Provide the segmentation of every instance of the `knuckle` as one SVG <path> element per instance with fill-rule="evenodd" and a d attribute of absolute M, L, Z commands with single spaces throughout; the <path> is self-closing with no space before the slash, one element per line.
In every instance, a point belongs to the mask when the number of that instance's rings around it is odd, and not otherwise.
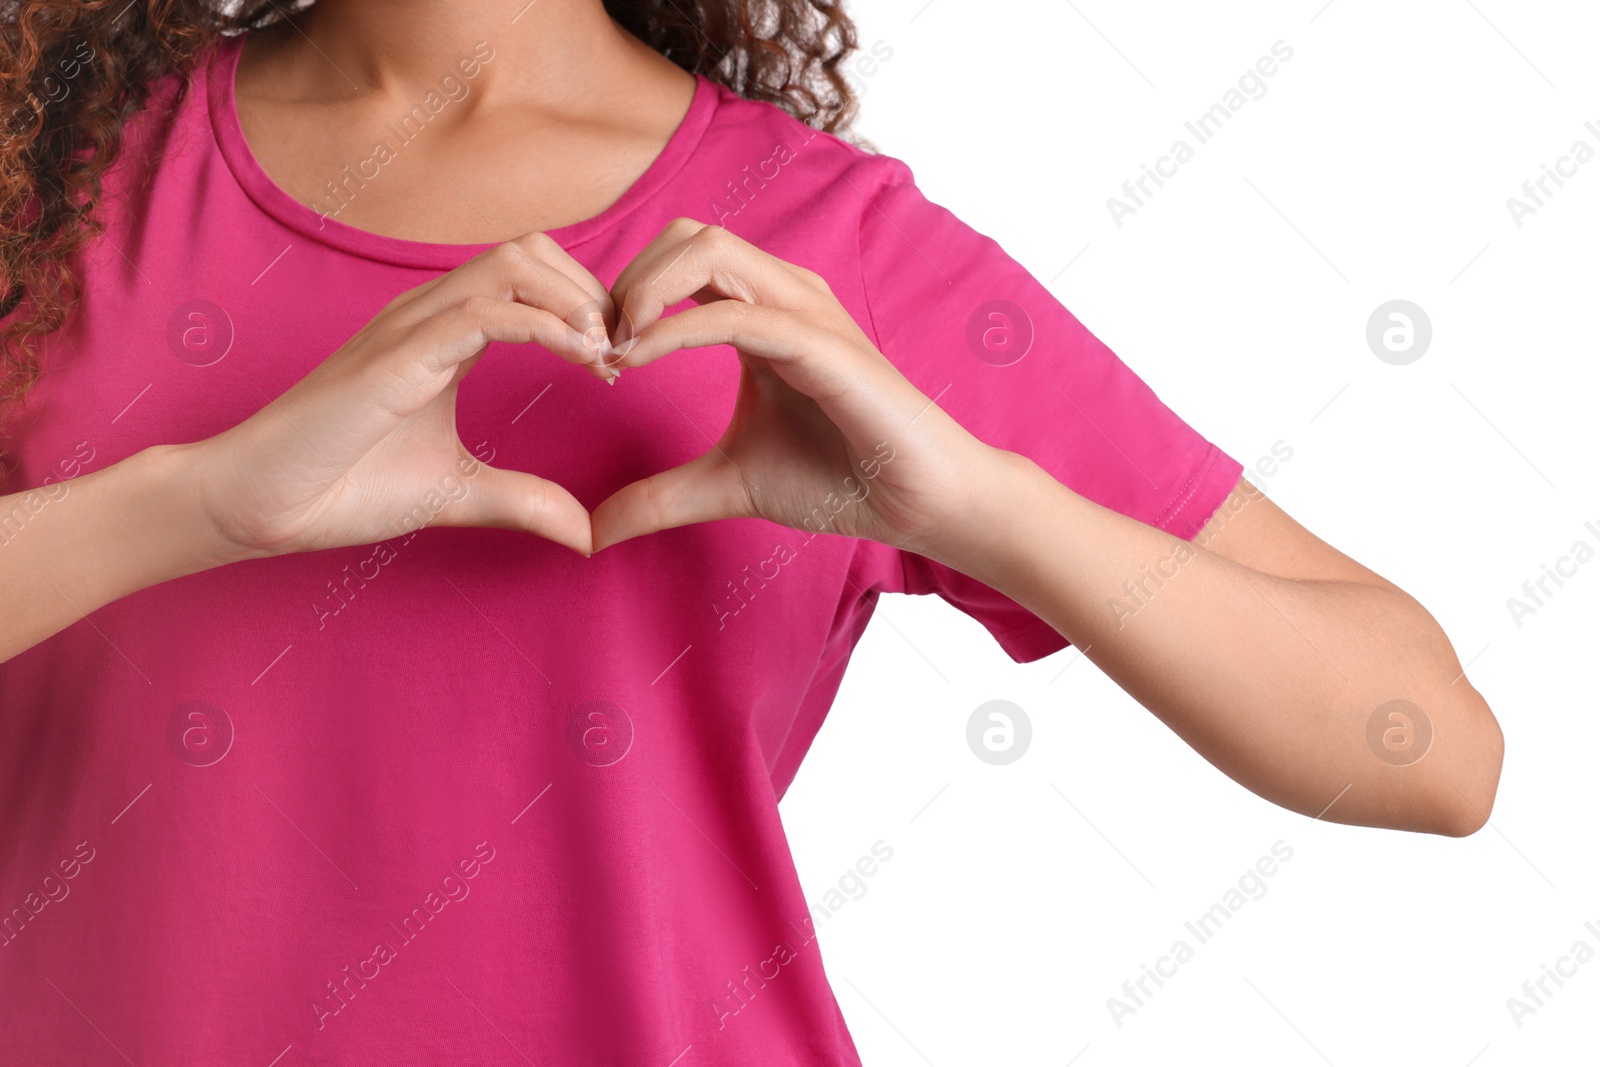
<path fill-rule="evenodd" d="M 429 283 L 428 282 L 398 294 L 386 303 L 375 318 L 389 315 L 419 295 Z"/>
<path fill-rule="evenodd" d="M 804 267 L 796 266 L 792 267 L 802 280 L 822 293 L 832 296 L 833 292 L 826 279 L 821 275 Z"/>
<path fill-rule="evenodd" d="M 530 268 L 531 262 L 528 253 L 514 240 L 498 245 L 487 253 L 487 259 L 498 270 L 508 272 L 521 272 Z"/>
<path fill-rule="evenodd" d="M 455 309 L 461 320 L 475 324 L 480 324 L 488 320 L 499 306 L 499 302 L 482 295 L 473 295 L 466 298 L 456 305 Z"/>
<path fill-rule="evenodd" d="M 731 233 L 721 226 L 707 225 L 698 230 L 689 240 L 713 251 L 725 248 L 732 242 L 736 240 Z"/>
<path fill-rule="evenodd" d="M 499 309 L 500 302 L 481 295 L 474 295 L 465 298 L 452 306 L 440 315 L 434 328 L 442 342 L 463 336 L 476 336 L 487 343 L 490 325 Z"/>
<path fill-rule="evenodd" d="M 705 224 L 693 219 L 685 217 L 678 217 L 669 222 L 665 229 L 666 233 L 676 238 L 685 238 L 690 237 L 705 228 Z"/>
<path fill-rule="evenodd" d="M 557 242 L 544 231 L 532 231 L 514 240 L 512 244 L 529 254 L 542 257 L 559 248 Z"/>
<path fill-rule="evenodd" d="M 641 499 L 645 513 L 658 520 L 663 519 L 670 514 L 672 498 L 672 480 L 661 474 L 655 474 L 645 479 L 641 484 Z"/>
<path fill-rule="evenodd" d="M 553 510 L 549 483 L 542 480 L 534 480 L 526 485 L 525 490 L 521 495 L 521 519 L 530 529 L 539 526 L 541 522 Z"/>
<path fill-rule="evenodd" d="M 645 283 L 631 289 L 617 309 L 619 321 L 626 322 L 631 328 L 645 319 L 652 300 L 655 299 L 653 287 Z"/>
<path fill-rule="evenodd" d="M 768 327 L 774 336 L 789 339 L 815 337 L 815 321 L 812 316 L 787 309 L 776 310 L 776 312 Z"/>
<path fill-rule="evenodd" d="M 507 283 L 507 290 L 514 290 L 519 287 L 530 289 L 539 284 L 547 275 L 544 263 L 516 242 L 509 242 L 499 247 L 505 250 L 500 266 Z"/>
<path fill-rule="evenodd" d="M 767 309 L 753 303 L 735 300 L 724 301 L 725 306 L 724 311 L 734 329 L 748 331 L 754 328 L 767 316 L 781 316 L 782 313 L 774 309 Z"/>
<path fill-rule="evenodd" d="M 724 313 L 727 317 L 727 331 L 731 343 L 737 348 L 753 342 L 775 327 L 787 329 L 789 316 L 780 310 L 740 301 L 727 301 Z"/>

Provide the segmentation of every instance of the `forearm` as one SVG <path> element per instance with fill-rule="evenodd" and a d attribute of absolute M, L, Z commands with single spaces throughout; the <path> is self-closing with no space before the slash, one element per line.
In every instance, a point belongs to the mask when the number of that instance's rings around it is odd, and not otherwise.
<path fill-rule="evenodd" d="M 0 498 L 0 604 L 0 659 L 9 659 L 110 602 L 141 589 L 232 560 L 208 524 L 195 493 L 185 447 L 150 448 L 99 472 Z"/>
<path fill-rule="evenodd" d="M 1064 634 L 1115 681 L 1220 769 L 1262 796 L 1291 809 L 1330 820 L 1454 834 L 1471 832 L 1482 823 L 1492 803 L 1501 752 L 1500 732 L 1484 701 L 1468 684 L 1446 636 L 1421 605 L 1393 586 L 1347 581 L 1299 581 L 1253 570 L 1074 495 L 1026 459 L 1005 455 L 992 479 L 985 498 L 1005 502 L 1006 522 L 962 522 L 938 549 L 942 561 L 1006 593 Z M 1424 757 L 1381 758 L 1368 743 L 1368 722 L 1379 707 L 1397 698 L 1419 706 L 1433 732 Z"/>

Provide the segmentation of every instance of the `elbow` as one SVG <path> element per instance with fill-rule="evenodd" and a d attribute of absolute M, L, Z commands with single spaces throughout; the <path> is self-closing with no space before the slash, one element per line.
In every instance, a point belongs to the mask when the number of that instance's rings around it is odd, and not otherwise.
<path fill-rule="evenodd" d="M 1485 702 L 1474 693 L 1476 708 L 1462 745 L 1445 772 L 1448 782 L 1437 794 L 1432 832 L 1451 837 L 1469 837 L 1488 824 L 1498 789 L 1504 754 L 1504 736 L 1499 724 Z"/>

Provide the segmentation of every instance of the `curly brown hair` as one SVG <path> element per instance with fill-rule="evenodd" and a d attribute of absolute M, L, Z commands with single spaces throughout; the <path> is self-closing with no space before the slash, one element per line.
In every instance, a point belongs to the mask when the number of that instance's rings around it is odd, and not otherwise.
<path fill-rule="evenodd" d="M 256 30 L 299 16 L 313 5 L 307 0 L 27 0 L 0 0 L 0 411 L 27 393 L 40 373 L 34 339 L 58 329 L 81 297 L 74 266 L 77 252 L 100 231 L 94 216 L 104 174 L 119 155 L 125 123 L 149 103 L 154 86 L 169 75 L 184 75 L 218 36 Z M 857 48 L 855 27 L 839 0 L 604 0 L 605 9 L 618 24 L 686 70 L 703 75 L 746 97 L 775 104 L 818 129 L 842 133 L 854 115 L 855 99 L 842 65 Z"/>

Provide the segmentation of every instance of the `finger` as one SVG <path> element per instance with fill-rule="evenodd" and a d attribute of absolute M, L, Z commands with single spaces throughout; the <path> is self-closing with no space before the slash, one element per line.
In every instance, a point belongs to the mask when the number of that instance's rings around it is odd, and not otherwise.
<path fill-rule="evenodd" d="M 915 420 L 932 402 L 907 382 L 888 360 L 867 344 L 857 344 L 829 328 L 816 325 L 815 316 L 779 308 L 721 300 L 681 311 L 656 321 L 627 346 L 618 365 L 623 368 L 639 367 L 682 350 L 729 344 L 745 358 L 746 370 L 756 376 L 740 382 L 743 390 L 762 380 L 762 371 L 813 402 L 850 440 L 871 443 Z"/>
<path fill-rule="evenodd" d="M 570 324 L 586 341 L 581 358 L 572 360 L 589 366 L 597 378 L 609 379 L 615 375 L 603 368 L 612 355 L 608 329 L 615 316 L 613 301 L 601 285 L 549 237 L 535 233 L 498 246 L 479 255 L 441 278 L 435 287 L 415 297 L 405 309 L 412 322 L 439 313 L 457 302 L 483 295 L 548 311 Z"/>
<path fill-rule="evenodd" d="M 449 274 L 441 274 L 397 295 L 378 313 L 382 315 L 389 314 L 410 306 L 427 293 L 434 290 Z"/>
<path fill-rule="evenodd" d="M 411 337 L 421 345 L 421 366 L 434 374 L 478 356 L 489 343 L 537 344 L 568 362 L 587 364 L 591 356 L 587 339 L 570 325 L 551 311 L 485 296 L 473 296 L 441 311 L 412 332 Z"/>
<path fill-rule="evenodd" d="M 671 255 L 675 255 L 684 242 L 706 226 L 688 218 L 679 218 L 671 221 L 624 267 L 611 287 L 612 296 L 620 301 L 620 296 L 636 285 L 643 278 L 654 277 Z"/>
<path fill-rule="evenodd" d="M 486 265 L 504 285 L 509 285 L 509 297 L 518 302 L 550 311 L 572 326 L 584 340 L 584 362 L 596 377 L 608 380 L 616 376 L 603 368 L 613 357 L 608 328 L 615 315 L 610 295 L 551 239 L 541 233 L 501 245 L 501 255 Z M 592 289 L 572 277 L 561 263 L 551 263 L 552 258 L 563 260 L 567 266 L 587 277 Z"/>
<path fill-rule="evenodd" d="M 736 468 L 716 448 L 695 460 L 627 485 L 603 502 L 592 515 L 593 552 L 646 533 L 724 518 L 745 517 L 753 514 L 746 483 Z"/>
<path fill-rule="evenodd" d="M 803 317 L 784 309 L 728 300 L 720 300 L 688 309 L 658 320 L 644 329 L 621 350 L 619 362 L 622 367 L 640 367 L 678 350 L 727 344 L 744 353 L 773 361 L 791 360 L 804 352 L 815 354 L 826 339 L 824 333 Z"/>
<path fill-rule="evenodd" d="M 555 240 L 542 233 L 536 232 L 525 235 L 513 242 L 533 256 L 548 261 L 586 291 L 591 299 L 609 313 L 613 308 L 613 299 L 606 287 L 585 267 L 574 258 Z"/>
<path fill-rule="evenodd" d="M 322 412 L 336 424 L 343 420 L 337 406 L 349 403 L 346 390 L 321 388 L 325 380 L 355 373 L 366 398 L 399 418 L 421 409 L 468 370 L 491 343 L 535 344 L 569 362 L 584 363 L 588 357 L 585 338 L 550 311 L 485 296 L 475 296 L 453 304 L 414 326 L 390 321 L 388 328 L 403 335 L 397 339 L 381 338 L 375 348 L 356 363 L 325 362 L 289 390 L 284 396 L 309 412 Z"/>
<path fill-rule="evenodd" d="M 442 512 L 438 525 L 511 529 L 535 534 L 587 556 L 593 551 L 589 512 L 565 488 L 531 474 L 479 464 L 467 482 L 467 495 Z"/>
<path fill-rule="evenodd" d="M 814 289 L 827 289 L 825 281 L 812 271 L 770 256 L 722 228 L 687 218 L 673 219 L 625 268 L 611 287 L 613 296 L 626 291 L 638 284 L 641 279 L 655 277 L 680 254 L 683 245 L 693 237 L 709 244 L 725 240 L 733 244 L 763 255 Z"/>
<path fill-rule="evenodd" d="M 615 305 L 611 293 L 591 272 L 574 258 L 555 240 L 540 232 L 533 232 L 511 243 L 535 258 L 553 266 L 580 287 L 589 298 L 576 309 L 562 316 L 590 341 L 591 346 L 598 351 L 597 360 L 603 364 L 608 361 L 610 332 L 616 321 Z"/>
<path fill-rule="evenodd" d="M 876 420 L 878 412 L 902 405 L 893 400 L 906 390 L 894 388 L 898 372 L 875 352 L 864 357 L 849 350 L 845 342 L 829 330 L 816 326 L 809 316 L 783 309 L 725 300 L 692 307 L 656 321 L 625 348 L 618 366 L 625 368 L 641 366 L 682 350 L 729 344 L 741 354 L 758 359 L 789 387 L 817 402 L 834 417 L 853 423 L 860 419 Z"/>
<path fill-rule="evenodd" d="M 818 296 L 817 290 L 778 259 L 721 228 L 690 223 L 686 225 L 680 221 L 669 228 L 630 265 L 611 289 L 618 308 L 617 346 L 621 346 L 660 318 L 666 308 L 692 298 L 702 302 L 717 298 L 781 307 L 798 308 L 809 306 Z M 689 226 L 699 226 L 689 234 Z"/>

